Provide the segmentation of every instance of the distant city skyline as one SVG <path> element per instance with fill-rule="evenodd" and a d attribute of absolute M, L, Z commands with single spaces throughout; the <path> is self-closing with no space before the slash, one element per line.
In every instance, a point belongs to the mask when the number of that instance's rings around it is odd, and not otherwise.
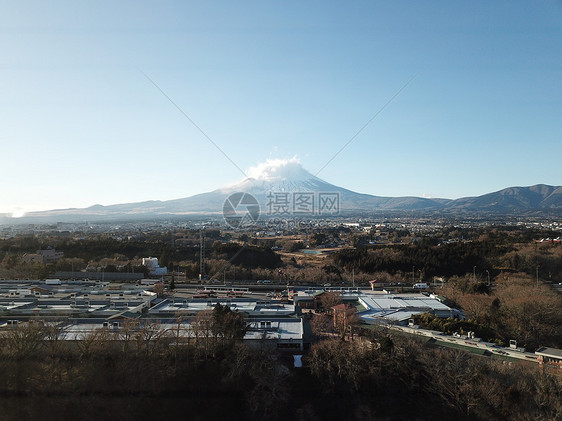
<path fill-rule="evenodd" d="M 0 186 L 0 213 L 20 214 L 31 211 L 181 198 L 231 185 L 243 179 L 242 173 L 255 173 L 267 159 L 298 159 L 306 169 L 328 182 L 354 191 L 380 196 L 406 196 L 455 198 L 480 195 L 509 187 L 539 184 L 562 185 L 560 158 L 562 154 L 562 3 L 554 1 L 442 2 L 362 2 L 346 3 L 306 2 L 164 2 L 80 3 L 61 1 L 51 2 L 0 3 L 0 42 L 3 47 L 0 88 L 0 138 L 3 180 Z"/>

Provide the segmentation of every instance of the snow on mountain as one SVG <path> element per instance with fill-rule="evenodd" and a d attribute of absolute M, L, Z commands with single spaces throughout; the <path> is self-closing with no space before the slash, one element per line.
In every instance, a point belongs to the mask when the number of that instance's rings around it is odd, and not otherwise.
<path fill-rule="evenodd" d="M 327 191 L 346 190 L 339 187 L 335 186 L 320 179 L 304 169 L 298 158 L 293 158 L 288 160 L 278 159 L 270 159 L 254 167 L 250 168 L 247 172 L 248 178 L 234 185 L 220 189 L 221 192 L 229 194 L 236 192 L 243 191 L 252 194 L 265 194 L 269 192 L 312 192 Z"/>

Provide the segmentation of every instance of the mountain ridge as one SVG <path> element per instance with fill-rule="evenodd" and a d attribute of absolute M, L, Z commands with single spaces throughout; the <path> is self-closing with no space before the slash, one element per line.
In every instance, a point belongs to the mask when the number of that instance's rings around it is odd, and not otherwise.
<path fill-rule="evenodd" d="M 35 212 L 31 212 L 22 217 L 14 218 L 7 215 L 0 215 L 0 223 L 8 224 L 31 223 L 92 221 L 115 219 L 131 220 L 145 218 L 203 215 L 220 215 L 226 199 L 232 194 L 242 192 L 252 195 L 260 205 L 262 214 L 266 215 L 271 206 L 272 198 L 282 197 L 286 204 L 289 216 L 296 209 L 294 199 L 307 197 L 311 206 L 308 210 L 312 216 L 319 213 L 322 195 L 332 195 L 337 198 L 338 203 L 337 212 L 327 212 L 328 215 L 342 213 L 386 211 L 408 211 L 458 213 L 474 212 L 509 213 L 541 211 L 562 211 L 562 187 L 541 184 L 525 187 L 515 186 L 478 196 L 455 199 L 435 198 L 424 198 L 412 196 L 394 197 L 385 197 L 355 192 L 329 183 L 313 175 L 304 169 L 299 162 L 294 160 L 284 161 L 277 160 L 268 166 L 262 166 L 259 172 L 252 173 L 239 183 L 204 193 L 182 198 L 162 201 L 156 200 L 110 205 L 105 206 L 98 204 L 85 208 L 74 208 Z"/>

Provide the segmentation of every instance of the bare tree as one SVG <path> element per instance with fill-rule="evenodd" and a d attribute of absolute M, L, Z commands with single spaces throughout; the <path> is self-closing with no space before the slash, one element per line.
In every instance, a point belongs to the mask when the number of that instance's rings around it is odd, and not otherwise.
<path fill-rule="evenodd" d="M 277 359 L 275 355 L 262 350 L 260 351 L 254 350 L 254 354 L 249 369 L 249 374 L 253 381 L 254 385 L 247 398 L 249 406 L 254 415 L 264 419 L 270 419 L 275 413 L 277 408 L 286 404 L 289 399 L 289 388 L 287 381 L 290 374 L 288 368 L 280 363 Z"/>
<path fill-rule="evenodd" d="M 8 328 L 4 334 L 5 352 L 7 351 L 8 354 L 17 358 L 25 358 L 35 353 L 42 347 L 44 338 L 46 333 L 42 322 L 34 320 L 30 320 L 29 322 L 21 323 Z"/>
<path fill-rule="evenodd" d="M 106 329 L 99 328 L 101 329 L 95 329 L 86 333 L 79 335 L 76 342 L 80 351 L 80 356 L 83 358 L 88 358 L 96 354 L 101 355 L 107 350 L 111 336 L 110 332 Z"/>
<path fill-rule="evenodd" d="M 196 342 L 196 346 L 199 351 L 201 351 L 206 358 L 210 355 L 211 349 L 213 342 L 213 325 L 212 310 L 205 310 L 199 312 L 191 322 L 191 329 Z"/>
<path fill-rule="evenodd" d="M 163 283 L 161 282 L 157 282 L 159 283 L 154 284 L 153 291 L 154 289 L 154 293 L 156 293 L 158 298 L 164 297 L 165 291 L 165 287 Z"/>
<path fill-rule="evenodd" d="M 356 308 L 352 305 L 340 304 L 332 307 L 334 328 L 339 334 L 342 339 L 344 339 L 349 335 L 350 338 L 353 339 L 356 327 L 361 323 L 361 318 L 357 314 Z"/>
<path fill-rule="evenodd" d="M 429 385 L 430 389 L 441 397 L 446 403 L 460 411 L 463 415 L 468 417 L 473 415 L 473 410 L 481 404 L 482 397 L 480 393 L 479 385 L 480 377 L 479 366 L 475 362 L 466 352 L 454 350 L 441 351 L 439 358 L 435 359 L 435 363 L 432 367 L 434 375 Z"/>
<path fill-rule="evenodd" d="M 309 364 L 312 373 L 324 382 L 324 387 L 331 388 L 337 386 L 342 387 L 341 381 L 345 383 L 353 390 L 358 390 L 360 386 L 361 378 L 368 367 L 366 357 L 368 350 L 357 342 L 344 342 L 338 339 L 331 339 L 313 345 L 310 354 Z"/>
<path fill-rule="evenodd" d="M 316 339 L 319 339 L 333 333 L 334 331 L 332 318 L 326 314 L 313 314 L 310 323 L 311 328 L 314 335 Z"/>
<path fill-rule="evenodd" d="M 121 351 L 125 353 L 129 351 L 131 343 L 135 336 L 139 328 L 139 321 L 132 319 L 125 319 L 121 324 L 117 333 L 117 338 L 119 339 Z"/>
<path fill-rule="evenodd" d="M 63 322 L 58 322 L 53 322 L 45 323 L 43 327 L 44 333 L 44 344 L 48 352 L 52 356 L 56 356 L 61 354 L 67 343 L 65 339 L 66 335 Z"/>
<path fill-rule="evenodd" d="M 139 324 L 138 330 L 134 336 L 136 340 L 137 350 L 144 352 L 147 355 L 153 355 L 157 352 L 160 339 L 164 338 L 166 333 L 162 328 L 160 321 L 145 320 Z"/>
<path fill-rule="evenodd" d="M 329 310 L 333 307 L 342 303 L 343 302 L 342 298 L 341 293 L 337 292 L 326 292 L 322 294 L 320 298 L 320 302 L 322 306 L 325 310 Z"/>

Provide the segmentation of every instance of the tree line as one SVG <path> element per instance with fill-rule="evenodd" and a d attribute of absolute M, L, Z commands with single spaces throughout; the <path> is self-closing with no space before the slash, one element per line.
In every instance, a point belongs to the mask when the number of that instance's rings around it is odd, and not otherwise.
<path fill-rule="evenodd" d="M 416 279 L 419 270 L 421 278 L 428 279 L 434 276 L 460 276 L 473 272 L 478 269 L 479 278 L 487 273 L 494 276 L 503 271 L 523 272 L 533 275 L 539 267 L 543 278 L 554 281 L 562 280 L 562 245 L 558 243 L 543 244 L 531 243 L 519 243 L 507 244 L 487 239 L 436 245 L 429 242 L 422 242 L 418 244 L 404 245 L 373 246 L 354 249 L 341 250 L 333 257 L 333 262 L 340 267 L 348 271 L 354 270 L 368 273 L 383 272 L 394 274 L 399 273 L 405 275 L 412 273 L 413 267 L 416 272 Z"/>
<path fill-rule="evenodd" d="M 245 326 L 240 316 L 225 307 L 217 307 L 193 319 L 195 334 L 188 337 L 180 334 L 181 320 L 164 334 L 157 323 L 132 321 L 116 331 L 102 329 L 85 334 L 77 341 L 61 341 L 59 325 L 37 321 L 4 331 L 0 338 L 0 402 L 3 420 L 43 419 L 120 420 L 176 417 L 197 420 L 217 419 L 250 420 L 276 419 L 315 420 L 342 418 L 352 420 L 379 419 L 442 419 L 481 420 L 507 418 L 517 420 L 555 420 L 562 416 L 561 379 L 536 365 L 487 359 L 455 350 L 436 348 L 428 343 L 381 328 L 363 327 L 354 336 L 320 337 L 303 356 L 304 368 L 292 368 L 292 356 L 277 353 L 266 346 L 247 346 L 240 340 Z"/>

